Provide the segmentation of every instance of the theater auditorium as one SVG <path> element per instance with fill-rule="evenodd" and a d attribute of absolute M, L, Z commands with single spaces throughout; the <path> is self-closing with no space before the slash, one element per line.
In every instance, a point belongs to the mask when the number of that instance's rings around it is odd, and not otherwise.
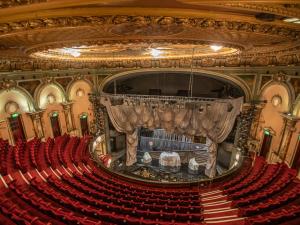
<path fill-rule="evenodd" d="M 296 0 L 79 0 L 0 0 L 0 225 L 187 225 L 296 225 L 300 224 L 300 2 Z"/>

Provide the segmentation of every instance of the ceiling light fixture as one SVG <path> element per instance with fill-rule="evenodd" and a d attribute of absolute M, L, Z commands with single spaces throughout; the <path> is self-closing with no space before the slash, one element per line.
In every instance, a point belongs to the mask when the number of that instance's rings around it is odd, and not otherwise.
<path fill-rule="evenodd" d="M 62 51 L 63 53 L 68 54 L 74 57 L 79 57 L 81 55 L 80 50 L 73 48 L 63 48 Z"/>
<path fill-rule="evenodd" d="M 210 45 L 210 48 L 214 51 L 216 52 L 217 51 L 221 50 L 223 47 L 224 46 L 216 45 Z"/>
<path fill-rule="evenodd" d="M 150 50 L 150 55 L 151 53 L 152 57 L 157 58 L 161 56 L 162 52 L 163 51 L 153 48 Z"/>
<path fill-rule="evenodd" d="M 287 18 L 282 21 L 289 22 L 295 22 L 299 20 L 299 18 Z"/>

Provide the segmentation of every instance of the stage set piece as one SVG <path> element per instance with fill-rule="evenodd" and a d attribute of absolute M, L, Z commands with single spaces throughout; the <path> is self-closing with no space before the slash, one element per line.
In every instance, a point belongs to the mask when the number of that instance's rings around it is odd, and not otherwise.
<path fill-rule="evenodd" d="M 206 137 L 206 141 L 208 156 L 205 169 L 206 176 L 213 178 L 216 173 L 216 161 L 218 144 L 223 142 L 229 134 L 234 124 L 236 117 L 239 113 L 243 102 L 243 98 L 229 99 L 198 98 L 162 96 L 149 96 L 131 95 L 103 94 L 100 101 L 106 108 L 111 121 L 117 131 L 125 133 L 127 146 L 126 155 L 126 165 L 131 167 L 137 160 L 137 147 L 139 142 L 138 133 L 138 128 L 142 127 L 151 130 L 159 128 L 170 134 L 174 134 L 183 135 L 187 137 L 200 136 Z M 167 162 L 161 157 L 159 162 L 164 166 Z M 176 160 L 170 160 L 178 163 L 180 163 L 180 158 Z"/>

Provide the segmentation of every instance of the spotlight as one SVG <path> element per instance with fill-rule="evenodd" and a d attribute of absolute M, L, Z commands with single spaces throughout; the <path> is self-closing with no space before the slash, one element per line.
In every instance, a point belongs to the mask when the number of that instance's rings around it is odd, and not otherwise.
<path fill-rule="evenodd" d="M 210 45 L 210 48 L 214 51 L 216 52 L 217 51 L 221 50 L 223 47 L 224 46 L 216 45 Z"/>

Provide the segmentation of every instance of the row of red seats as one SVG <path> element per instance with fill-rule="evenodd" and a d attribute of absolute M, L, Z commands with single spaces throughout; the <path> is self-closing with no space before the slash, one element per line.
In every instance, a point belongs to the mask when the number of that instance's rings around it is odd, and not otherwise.
<path fill-rule="evenodd" d="M 232 202 L 232 205 L 236 207 L 240 207 L 249 205 L 265 199 L 272 198 L 272 196 L 280 192 L 295 179 L 296 175 L 296 170 L 292 169 L 290 169 L 286 166 L 282 166 L 284 167 L 277 177 L 274 181 L 269 183 L 269 185 L 261 190 L 244 197 L 242 197 Z"/>
<path fill-rule="evenodd" d="M 42 182 L 35 179 L 30 180 L 31 186 L 20 186 L 13 182 L 9 185 L 10 191 L 0 195 L 0 202 L 5 199 L 8 204 L 14 204 L 19 213 L 28 206 L 32 209 L 25 215 L 21 215 L 19 219 L 13 214 L 6 211 L 0 207 L 2 214 L 15 224 L 25 224 L 36 223 L 45 224 L 49 222 L 55 224 L 184 224 L 199 224 L 203 219 L 201 203 L 198 190 L 186 188 L 162 188 L 140 183 L 135 183 L 120 179 L 109 172 L 98 168 L 91 162 L 88 150 L 89 137 L 79 139 L 65 135 L 54 139 L 49 139 L 44 143 L 35 139 L 23 146 L 23 150 L 18 151 L 18 167 L 24 172 L 37 167 L 42 171 L 50 166 L 59 169 L 61 165 L 73 168 L 72 177 L 66 173 L 59 178 L 53 175 L 46 178 L 47 182 Z M 297 208 L 295 200 L 299 199 L 300 185 L 294 181 L 296 173 L 282 164 L 276 165 L 267 165 L 263 158 L 258 157 L 252 168 L 243 171 L 235 178 L 224 183 L 225 192 L 232 197 L 234 205 L 243 207 L 239 210 L 240 216 L 248 216 L 247 223 L 256 223 L 262 221 L 258 214 L 265 214 L 269 221 L 279 222 L 285 215 L 284 211 L 288 208 L 290 203 Z M 9 159 L 16 167 L 16 151 L 8 151 L 5 158 Z M 80 171 L 82 166 L 87 166 L 92 173 Z M 270 216 L 272 212 L 281 212 L 275 215 Z M 8 168 L 12 168 L 8 162 Z M 73 167 L 73 163 L 79 167 Z"/>
<path fill-rule="evenodd" d="M 7 159 L 8 149 L 9 145 L 7 140 L 0 139 L 0 158 L 1 162 L 0 167 L 0 174 L 4 175 L 3 176 L 7 174 Z"/>
<path fill-rule="evenodd" d="M 250 173 L 240 182 L 223 191 L 224 194 L 228 194 L 229 195 L 243 189 L 247 187 L 251 184 L 253 183 L 263 175 L 266 169 L 266 164 L 264 160 L 265 159 L 258 157 L 255 161 L 253 168 L 252 168 Z"/>
<path fill-rule="evenodd" d="M 10 184 L 10 188 L 17 193 L 20 197 L 34 205 L 43 212 L 53 216 L 58 219 L 62 219 L 64 221 L 74 225 L 74 221 L 78 220 L 78 224 L 95 224 L 86 222 L 88 221 L 92 221 L 92 219 L 97 219 L 101 221 L 106 221 L 110 224 L 126 224 L 130 221 L 135 222 L 135 224 L 181 224 L 176 222 L 165 222 L 161 220 L 168 214 L 161 215 L 161 213 L 155 213 L 150 211 L 146 212 L 150 219 L 148 219 L 141 217 L 136 218 L 129 215 L 121 215 L 121 211 L 125 208 L 120 208 L 117 215 L 115 211 L 107 211 L 112 209 L 111 203 L 105 210 L 97 208 L 94 208 L 89 205 L 85 204 L 80 201 L 72 200 L 73 196 L 66 197 L 60 194 L 58 190 L 54 190 L 50 188 L 48 184 L 42 184 L 34 180 L 31 181 L 32 187 L 38 190 L 38 192 L 43 193 L 41 196 L 37 195 L 35 191 L 30 191 L 23 188 L 23 189 L 14 184 Z M 85 214 L 84 221 L 82 223 L 82 218 L 80 214 Z M 188 216 L 193 219 L 192 214 L 188 215 L 181 215 L 186 217 Z M 62 208 L 58 208 L 57 205 L 60 204 L 64 207 Z M 190 222 L 181 223 L 184 224 L 194 224 Z M 51 199 L 54 201 L 45 201 L 45 199 Z M 146 214 L 142 214 L 145 216 Z"/>
<path fill-rule="evenodd" d="M 163 200 L 184 200 L 192 202 L 195 201 L 198 205 L 200 202 L 199 197 L 200 197 L 198 193 L 180 193 L 176 194 L 168 193 L 167 194 L 161 193 L 145 193 L 142 191 L 130 190 L 118 187 L 118 186 L 107 183 L 102 180 L 99 179 L 91 174 L 84 172 L 84 176 L 77 176 L 81 183 L 85 183 L 86 184 L 92 188 L 95 188 L 99 190 L 108 191 L 108 193 L 122 193 L 126 192 L 131 196 L 134 198 L 137 194 L 139 197 L 146 198 L 150 198 L 154 199 L 157 198 Z M 107 189 L 109 190 L 104 190 Z"/>
<path fill-rule="evenodd" d="M 52 164 L 51 153 L 53 150 L 54 143 L 54 139 L 50 138 L 48 138 L 45 144 L 45 155 L 46 161 L 48 165 L 49 166 L 53 166 L 51 167 L 55 166 Z"/>
<path fill-rule="evenodd" d="M 63 149 L 68 141 L 69 140 L 69 136 L 65 134 L 62 136 L 57 137 L 56 136 L 55 141 L 51 154 L 50 153 L 51 159 L 51 165 L 55 168 L 57 168 L 63 162 L 62 158 L 61 149 Z"/>
<path fill-rule="evenodd" d="M 271 164 L 271 165 L 267 165 L 267 169 L 266 170 L 260 178 L 253 183 L 249 185 L 249 186 L 238 191 L 229 195 L 230 199 L 238 199 L 245 196 L 250 196 L 248 195 L 258 191 L 277 177 L 277 176 L 280 172 L 283 166 L 283 164 L 275 164 L 277 165 Z"/>
<path fill-rule="evenodd" d="M 165 188 L 155 187 L 144 185 L 143 185 L 132 183 L 118 179 L 112 175 L 108 174 L 104 171 L 94 166 L 92 170 L 93 174 L 101 180 L 105 180 L 107 183 L 121 188 L 124 190 L 132 191 L 136 190 L 140 192 L 143 192 L 151 194 L 152 193 L 162 194 L 164 193 L 170 195 L 170 194 L 177 195 L 179 194 L 177 193 L 186 194 L 190 194 L 199 195 L 199 191 L 189 188 Z"/>
<path fill-rule="evenodd" d="M 30 158 L 34 168 L 38 168 L 40 169 L 37 162 L 38 161 L 37 158 L 37 153 L 38 153 L 41 142 L 40 139 L 36 138 L 34 138 L 29 145 L 30 154 Z"/>
<path fill-rule="evenodd" d="M 217 187 L 221 187 L 220 186 L 225 190 L 239 183 L 249 175 L 252 169 L 251 161 L 247 159 L 244 159 L 242 168 L 239 169 L 238 172 L 234 177 L 230 176 L 226 179 L 228 179 L 227 181 L 225 180 L 220 182 L 216 182 L 215 186 Z M 257 160 L 261 160 L 261 157 L 258 157 Z"/>
<path fill-rule="evenodd" d="M 72 163 L 72 157 L 73 153 L 76 149 L 79 143 L 79 138 L 75 137 L 71 137 L 69 141 L 66 146 L 66 148 L 67 149 L 63 150 L 62 154 L 63 158 L 63 162 L 66 167 L 68 166 L 68 164 Z"/>
<path fill-rule="evenodd" d="M 6 220 L 5 223 L 7 225 L 7 223 L 22 225 L 22 224 L 27 225 L 29 224 L 34 225 L 42 225 L 51 224 L 49 223 L 43 223 L 39 218 L 28 213 L 27 210 L 21 209 L 18 208 L 17 205 L 8 198 L 3 198 L 0 203 L 0 211 L 8 218 L 10 218 L 10 220 Z"/>
<path fill-rule="evenodd" d="M 171 205 L 165 204 L 166 205 L 153 204 L 152 207 L 147 208 L 146 205 L 141 205 L 139 201 L 131 201 L 132 204 L 128 205 L 126 201 L 124 201 L 120 198 L 113 198 L 113 196 L 106 196 L 100 192 L 97 192 L 97 190 L 89 189 L 89 190 L 93 196 L 97 197 L 96 199 L 101 201 L 98 205 L 104 205 L 109 206 L 109 208 L 117 213 L 122 214 L 127 214 L 133 216 L 142 216 L 146 219 L 148 214 L 151 217 L 157 216 L 161 218 L 161 219 L 166 218 L 173 218 L 178 221 L 182 220 L 186 221 L 191 220 L 191 221 L 195 220 L 198 221 L 202 219 L 201 213 L 190 212 L 193 211 L 188 207 L 183 207 L 179 204 L 175 207 Z M 82 189 L 76 189 L 76 187 L 70 186 L 64 182 L 49 178 L 51 179 L 47 180 L 58 190 L 63 190 L 69 194 L 69 192 L 76 193 L 76 190 L 78 190 L 77 195 L 88 197 L 91 195 L 86 194 L 85 195 L 86 191 L 81 191 Z M 66 177 L 62 180 L 69 179 L 73 179 Z M 132 207 L 135 202 L 136 206 Z"/>
<path fill-rule="evenodd" d="M 23 171 L 21 172 L 26 172 L 25 162 L 24 158 L 26 146 L 26 143 L 24 141 L 20 140 L 19 139 L 15 147 L 14 148 L 14 157 L 16 168 L 17 169 Z"/>
<path fill-rule="evenodd" d="M 239 210 L 239 214 L 243 216 L 249 216 L 258 214 L 269 211 L 273 209 L 278 208 L 287 204 L 288 203 L 293 201 L 300 197 L 300 183 L 292 183 L 289 189 L 284 192 L 279 194 L 272 198 L 269 198 L 256 204 L 248 206 L 249 207 L 240 208 Z"/>
<path fill-rule="evenodd" d="M 261 225 L 274 224 L 278 224 L 286 222 L 293 219 L 299 219 L 300 217 L 300 205 L 298 204 L 292 204 L 287 208 L 282 208 L 278 210 L 274 210 L 270 212 L 262 214 L 252 217 L 246 218 L 245 225 Z"/>

